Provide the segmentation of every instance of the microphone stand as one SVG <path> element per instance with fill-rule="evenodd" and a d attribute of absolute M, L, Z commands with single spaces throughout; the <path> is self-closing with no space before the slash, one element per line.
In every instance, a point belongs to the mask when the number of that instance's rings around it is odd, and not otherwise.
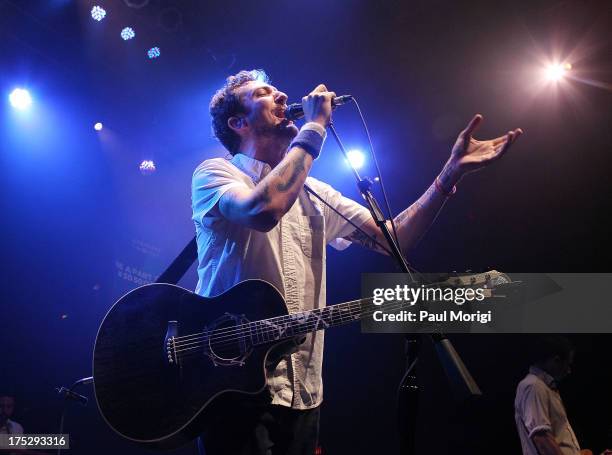
<path fill-rule="evenodd" d="M 416 455 L 416 432 L 418 412 L 418 399 L 419 389 L 417 379 L 416 370 L 421 342 L 421 338 L 414 334 L 406 334 L 406 371 L 398 388 L 398 421 L 400 433 L 400 451 L 406 455 Z M 435 346 L 440 361 L 451 384 L 453 391 L 458 398 L 464 399 L 470 396 L 477 396 L 482 394 L 478 386 L 445 334 L 439 333 L 430 337 Z M 397 264 L 402 272 L 408 274 L 412 284 L 416 282 L 395 238 L 391 235 L 384 215 L 379 205 L 371 191 L 372 181 L 361 177 L 348 158 L 348 154 L 341 141 L 331 120 L 328 127 L 335 139 L 344 157 L 349 164 L 356 179 L 358 188 L 367 204 L 371 214 L 376 224 L 381 230 L 388 244 L 390 250 Z M 406 397 L 400 401 L 401 396 Z"/>
<path fill-rule="evenodd" d="M 335 139 L 344 157 L 349 164 L 357 181 L 357 185 L 364 199 L 368 205 L 371 214 L 376 224 L 381 230 L 390 248 L 390 250 L 401 270 L 409 275 L 412 282 L 416 284 L 409 267 L 395 239 L 391 234 L 386 223 L 385 217 L 379 205 L 371 191 L 372 181 L 366 178 L 361 178 L 358 172 L 351 164 L 346 151 L 336 131 L 331 120 L 328 127 Z"/>
<path fill-rule="evenodd" d="M 68 402 L 73 401 L 79 402 L 81 405 L 86 406 L 88 402 L 88 398 L 75 392 L 75 389 L 81 385 L 85 385 L 93 383 L 93 377 L 86 377 L 76 381 L 68 388 L 61 386 L 55 390 L 64 399 L 62 407 L 62 410 L 60 419 L 59 434 L 63 434 L 64 428 L 65 415 L 67 410 Z M 57 448 L 57 455 L 60 455 L 62 448 Z"/>

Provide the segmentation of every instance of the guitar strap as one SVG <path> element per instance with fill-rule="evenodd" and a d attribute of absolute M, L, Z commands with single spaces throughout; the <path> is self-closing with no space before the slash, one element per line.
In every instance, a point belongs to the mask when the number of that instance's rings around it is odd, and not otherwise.
<path fill-rule="evenodd" d="M 197 258 L 197 245 L 196 236 L 194 236 L 181 252 L 172 262 L 161 275 L 157 278 L 156 283 L 165 283 L 176 284 L 183 276 Z"/>
<path fill-rule="evenodd" d="M 351 225 L 364 236 L 376 244 L 386 252 L 391 255 L 391 253 L 386 245 L 384 245 L 376 240 L 376 238 L 367 233 L 344 215 L 332 206 L 313 190 L 309 186 L 305 184 L 304 186 L 305 190 L 314 196 L 318 199 L 325 205 Z"/>
<path fill-rule="evenodd" d="M 157 278 L 156 283 L 164 283 L 177 284 L 197 258 L 197 241 L 195 235 L 172 262 L 161 275 Z M 304 187 L 307 192 L 311 194 L 319 200 L 356 229 L 384 250 L 388 252 L 388 248 L 366 232 L 328 203 L 305 183 Z"/>

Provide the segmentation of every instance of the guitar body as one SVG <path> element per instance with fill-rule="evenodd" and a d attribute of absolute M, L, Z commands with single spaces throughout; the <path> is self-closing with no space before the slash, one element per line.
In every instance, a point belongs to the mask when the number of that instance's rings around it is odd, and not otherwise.
<path fill-rule="evenodd" d="M 214 409 L 236 394 L 258 394 L 265 391 L 265 364 L 273 347 L 270 343 L 253 346 L 253 333 L 245 330 L 246 322 L 266 319 L 287 314 L 282 296 L 272 285 L 260 280 L 248 280 L 213 298 L 204 298 L 177 286 L 166 284 L 152 284 L 135 289 L 116 302 L 104 318 L 96 338 L 93 362 L 94 387 L 97 404 L 104 419 L 121 436 L 152 448 L 175 448 L 197 437 L 202 431 L 208 419 L 214 418 Z M 214 330 L 215 336 L 207 337 Z"/>
<path fill-rule="evenodd" d="M 126 439 L 153 448 L 175 448 L 195 438 L 206 429 L 206 425 L 239 398 L 250 397 L 261 401 L 266 392 L 265 370 L 274 368 L 283 355 L 291 351 L 305 334 L 356 321 L 368 317 L 381 308 L 369 298 L 288 314 L 283 298 L 275 287 L 262 280 L 246 280 L 214 298 L 204 298 L 180 287 L 168 284 L 151 284 L 133 290 L 113 305 L 103 320 L 96 339 L 93 362 L 94 389 L 99 410 L 111 428 Z M 487 273 L 453 278 L 439 284 L 447 286 L 485 286 L 490 298 L 494 287 L 511 281 L 502 274 L 493 270 Z M 392 302 L 388 308 L 396 310 L 402 307 Z"/>

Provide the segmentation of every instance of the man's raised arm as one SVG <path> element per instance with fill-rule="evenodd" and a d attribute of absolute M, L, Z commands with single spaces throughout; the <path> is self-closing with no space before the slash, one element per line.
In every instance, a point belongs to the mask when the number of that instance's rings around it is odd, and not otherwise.
<path fill-rule="evenodd" d="M 433 222 L 449 196 L 455 192 L 455 186 L 464 175 L 480 169 L 501 158 L 508 150 L 510 146 L 522 132 L 521 128 L 510 131 L 505 135 L 492 140 L 480 141 L 473 139 L 472 134 L 481 122 L 483 117 L 478 113 L 459 135 L 454 145 L 449 159 L 436 179 L 420 198 L 396 217 L 394 221 L 401 246 L 404 254 L 414 247 Z M 385 240 L 382 233 L 373 220 L 369 220 L 360 227 L 371 237 L 366 236 L 357 230 L 345 238 L 349 240 L 376 251 L 386 254 L 372 239 L 384 244 Z M 389 221 L 387 225 L 391 229 Z"/>

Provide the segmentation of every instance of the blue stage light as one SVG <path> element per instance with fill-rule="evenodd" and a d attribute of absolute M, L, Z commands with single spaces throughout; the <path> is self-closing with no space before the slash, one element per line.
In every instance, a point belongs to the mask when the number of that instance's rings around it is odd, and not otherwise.
<path fill-rule="evenodd" d="M 96 124 L 95 122 L 94 129 L 97 131 L 101 131 L 103 128 L 103 124 L 101 122 L 97 122 Z"/>
<path fill-rule="evenodd" d="M 121 34 L 122 39 L 127 41 L 135 37 L 135 31 L 130 27 L 126 27 L 122 29 Z"/>
<path fill-rule="evenodd" d="M 140 165 L 139 168 L 140 168 L 140 172 L 144 175 L 149 175 L 155 172 L 156 170 L 156 166 L 153 160 L 143 160 Z"/>
<path fill-rule="evenodd" d="M 22 110 L 26 110 L 32 103 L 32 99 L 29 93 L 26 89 L 20 88 L 16 88 L 9 94 L 9 100 L 12 106 L 17 109 Z"/>
<path fill-rule="evenodd" d="M 350 163 L 355 169 L 358 169 L 362 167 L 365 162 L 365 157 L 363 153 L 359 150 L 353 149 L 355 150 L 350 150 L 347 152 L 347 156 Z"/>
<path fill-rule="evenodd" d="M 101 7 L 97 5 L 92 8 L 91 13 L 92 18 L 97 21 L 101 21 L 106 15 L 106 11 Z"/>
<path fill-rule="evenodd" d="M 151 59 L 157 58 L 159 57 L 161 53 L 159 47 L 154 47 L 150 49 L 149 49 L 147 53 L 147 54 L 150 60 Z"/>

